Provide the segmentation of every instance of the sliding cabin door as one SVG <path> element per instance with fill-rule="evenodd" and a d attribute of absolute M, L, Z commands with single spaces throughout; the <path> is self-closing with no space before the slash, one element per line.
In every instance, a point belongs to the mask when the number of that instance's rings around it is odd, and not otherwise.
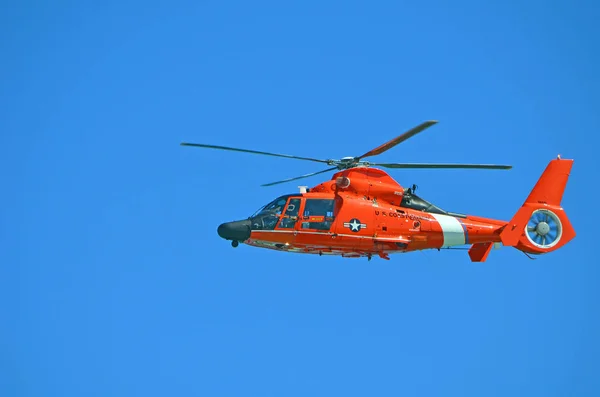
<path fill-rule="evenodd" d="M 294 225 L 298 233 L 294 242 L 305 247 L 310 251 L 321 251 L 326 252 L 333 241 L 331 234 L 334 232 L 334 224 L 335 218 L 334 214 L 335 200 L 332 198 L 302 198 L 302 202 L 301 211 L 298 218 L 298 222 Z"/>

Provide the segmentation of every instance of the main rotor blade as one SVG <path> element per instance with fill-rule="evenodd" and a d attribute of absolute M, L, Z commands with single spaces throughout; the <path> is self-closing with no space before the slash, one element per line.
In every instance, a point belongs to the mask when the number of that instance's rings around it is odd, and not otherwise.
<path fill-rule="evenodd" d="M 280 157 L 296 159 L 304 160 L 323 163 L 329 163 L 325 160 L 303 157 L 281 154 L 266 152 L 244 149 L 221 146 L 202 144 L 182 142 L 180 145 L 185 146 L 208 148 L 226 150 L 242 152 Z"/>
<path fill-rule="evenodd" d="M 420 168 L 435 168 L 440 169 L 444 168 L 459 169 L 510 169 L 513 167 L 510 165 L 480 164 L 446 164 L 424 163 L 369 163 L 370 166 L 390 168 L 413 168 L 411 169 Z"/>
<path fill-rule="evenodd" d="M 261 185 L 262 186 L 270 186 L 274 185 L 304 178 L 316 175 L 323 173 L 332 171 L 337 169 L 337 167 L 334 167 L 320 171 L 308 174 L 283 180 L 270 183 Z"/>
<path fill-rule="evenodd" d="M 383 144 L 376 148 L 371 150 L 360 156 L 356 159 L 361 159 L 370 156 L 378 155 L 390 149 L 400 143 L 410 138 L 420 132 L 433 125 L 437 123 L 437 120 L 431 120 L 424 122 L 399 136 Z"/>

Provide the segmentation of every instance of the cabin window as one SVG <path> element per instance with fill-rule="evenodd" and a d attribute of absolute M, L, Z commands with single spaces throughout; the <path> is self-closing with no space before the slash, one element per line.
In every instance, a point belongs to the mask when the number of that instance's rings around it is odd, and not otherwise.
<path fill-rule="evenodd" d="M 329 230 L 334 220 L 334 207 L 335 199 L 325 199 L 307 198 L 304 206 L 302 228 L 305 229 Z"/>

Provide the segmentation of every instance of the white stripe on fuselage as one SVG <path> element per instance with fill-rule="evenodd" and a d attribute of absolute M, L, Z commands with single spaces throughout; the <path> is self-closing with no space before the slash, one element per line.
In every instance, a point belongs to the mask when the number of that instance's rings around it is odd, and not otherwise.
<path fill-rule="evenodd" d="M 442 247 L 447 247 L 461 245 L 465 245 L 465 237 L 464 230 L 459 220 L 454 217 L 440 214 L 431 213 L 432 216 L 437 220 L 440 225 L 442 229 L 443 235 L 443 243 Z"/>

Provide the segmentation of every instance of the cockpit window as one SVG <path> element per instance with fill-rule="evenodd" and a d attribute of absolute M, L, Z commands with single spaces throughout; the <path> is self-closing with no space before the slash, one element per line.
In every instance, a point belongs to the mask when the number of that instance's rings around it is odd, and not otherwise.
<path fill-rule="evenodd" d="M 262 212 L 251 218 L 251 230 L 274 230 L 279 218 L 275 213 L 271 213 L 267 212 L 263 213 Z"/>
<path fill-rule="evenodd" d="M 272 201 L 258 209 L 251 217 L 253 217 L 261 213 L 272 212 L 277 212 L 281 213 L 289 197 L 298 196 L 295 194 L 289 194 L 287 195 L 281 196 Z"/>
<path fill-rule="evenodd" d="M 298 216 L 301 200 L 300 198 L 290 198 L 288 204 L 279 224 L 278 228 L 287 229 L 295 228 L 294 227 L 298 219 Z"/>
<path fill-rule="evenodd" d="M 296 194 L 289 194 L 287 195 L 281 196 L 262 207 L 250 217 L 252 230 L 273 230 L 277 224 L 287 202 L 290 197 L 299 196 Z"/>
<path fill-rule="evenodd" d="M 278 214 L 281 214 L 285 205 L 287 200 L 285 200 L 287 199 L 282 197 L 273 202 L 267 206 L 265 207 L 265 211 L 273 211 Z"/>

